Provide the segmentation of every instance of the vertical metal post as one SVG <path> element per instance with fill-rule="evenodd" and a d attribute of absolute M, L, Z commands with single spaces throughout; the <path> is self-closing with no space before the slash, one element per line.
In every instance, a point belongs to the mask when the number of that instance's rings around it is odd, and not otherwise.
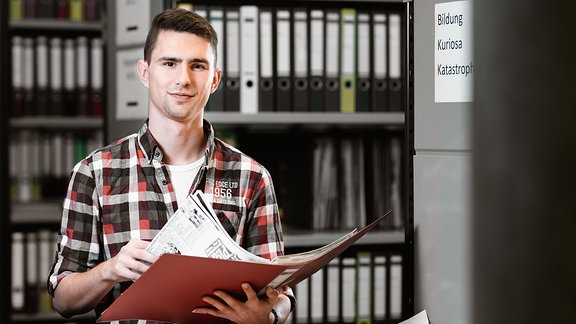
<path fill-rule="evenodd" d="M 9 96 L 11 87 L 10 80 L 10 69 L 11 65 L 9 60 L 10 42 L 8 30 L 8 19 L 9 1 L 3 1 L 0 5 L 0 66 L 2 66 L 2 71 L 0 74 L 0 184 L 0 225 L 0 260 L 4 260 L 3 262 L 4 266 L 0 267 L 0 323 L 10 323 L 11 301 L 11 235 L 10 216 L 9 193 L 10 184 L 8 166 L 8 146 L 9 124 L 8 120 L 11 109 L 10 100 Z"/>

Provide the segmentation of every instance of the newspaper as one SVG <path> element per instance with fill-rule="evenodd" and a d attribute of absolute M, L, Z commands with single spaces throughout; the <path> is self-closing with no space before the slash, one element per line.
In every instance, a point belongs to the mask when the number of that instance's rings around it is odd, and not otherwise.
<path fill-rule="evenodd" d="M 155 255 L 160 256 L 167 253 L 221 259 L 262 263 L 269 263 L 288 266 L 289 267 L 272 281 L 268 286 L 278 287 L 284 285 L 294 285 L 308 277 L 321 268 L 337 255 L 350 246 L 385 217 L 389 212 L 359 231 L 355 229 L 336 240 L 319 248 L 306 252 L 279 256 L 272 261 L 252 254 L 243 248 L 229 236 L 223 227 L 207 199 L 201 191 L 196 191 L 195 193 L 187 197 L 184 204 L 176 211 L 154 238 L 146 250 Z M 257 293 L 262 294 L 265 288 Z"/>
<path fill-rule="evenodd" d="M 172 216 L 150 243 L 146 250 L 151 253 L 158 256 L 167 253 L 222 259 L 269 263 L 270 261 L 255 255 L 244 249 L 231 238 L 222 226 L 210 204 L 206 203 L 206 198 L 201 191 L 197 191 L 193 194 L 188 196 L 184 203 Z"/>

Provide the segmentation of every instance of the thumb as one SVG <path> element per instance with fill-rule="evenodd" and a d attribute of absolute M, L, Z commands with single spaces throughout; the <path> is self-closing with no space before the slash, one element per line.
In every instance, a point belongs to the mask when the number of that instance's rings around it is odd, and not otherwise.
<path fill-rule="evenodd" d="M 278 290 L 270 286 L 269 285 L 266 289 L 266 293 L 268 300 L 272 302 L 273 303 L 275 303 L 278 298 L 279 294 Z"/>

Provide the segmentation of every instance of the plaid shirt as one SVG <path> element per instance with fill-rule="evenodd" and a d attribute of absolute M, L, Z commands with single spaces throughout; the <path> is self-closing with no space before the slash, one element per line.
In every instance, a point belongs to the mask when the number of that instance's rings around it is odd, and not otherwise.
<path fill-rule="evenodd" d="M 49 279 L 48 289 L 52 295 L 61 279 L 72 272 L 85 272 L 103 261 L 114 257 L 131 238 L 151 240 L 177 209 L 177 202 L 166 165 L 162 162 L 163 154 L 145 123 L 137 134 L 132 134 L 115 143 L 94 152 L 75 166 L 64 202 L 61 229 L 62 240 Z M 270 259 L 283 254 L 284 243 L 276 199 L 271 177 L 265 168 L 249 157 L 215 137 L 211 124 L 204 120 L 204 131 L 208 138 L 205 154 L 206 161 L 193 182 L 190 192 L 202 190 L 212 205 L 225 229 L 234 240 L 251 253 Z M 130 282 L 118 283 L 97 308 L 97 315 L 104 309 L 129 286 Z"/>

